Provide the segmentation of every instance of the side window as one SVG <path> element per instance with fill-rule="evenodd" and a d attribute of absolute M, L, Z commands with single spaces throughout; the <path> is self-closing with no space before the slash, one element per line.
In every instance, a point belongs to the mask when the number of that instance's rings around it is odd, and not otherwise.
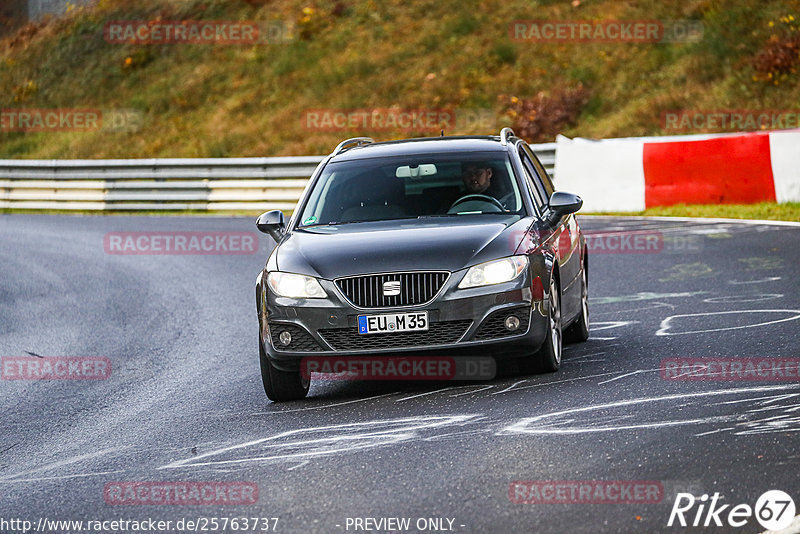
<path fill-rule="evenodd" d="M 555 189 L 549 176 L 539 160 L 527 144 L 523 143 L 522 145 L 525 152 L 529 157 L 532 162 L 535 169 L 540 178 L 548 199 Z"/>
<path fill-rule="evenodd" d="M 543 188 L 532 163 L 531 160 L 524 150 L 520 148 L 519 153 L 520 158 L 525 173 L 526 181 L 539 207 L 542 207 L 548 203 L 545 199 L 549 199 L 549 196 L 546 196 Z"/>

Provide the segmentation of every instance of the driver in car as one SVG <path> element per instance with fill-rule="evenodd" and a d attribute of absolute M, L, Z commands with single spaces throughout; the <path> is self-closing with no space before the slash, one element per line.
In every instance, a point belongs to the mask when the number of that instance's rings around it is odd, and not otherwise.
<path fill-rule="evenodd" d="M 490 186 L 493 172 L 491 167 L 480 163 L 466 163 L 462 169 L 462 178 L 468 194 L 485 194 L 485 192 Z"/>
<path fill-rule="evenodd" d="M 485 204 L 489 201 L 502 211 L 506 210 L 505 200 L 507 200 L 499 189 L 500 184 L 493 184 L 492 179 L 494 172 L 492 166 L 485 162 L 477 161 L 479 162 L 466 162 L 462 163 L 461 176 L 465 189 L 455 198 L 451 199 L 449 203 L 441 209 L 448 213 L 453 213 L 457 212 L 456 206 L 464 206 L 463 201 L 481 202 Z M 474 198 L 467 198 L 474 195 L 478 196 Z M 483 200 L 479 199 L 483 196 Z"/>

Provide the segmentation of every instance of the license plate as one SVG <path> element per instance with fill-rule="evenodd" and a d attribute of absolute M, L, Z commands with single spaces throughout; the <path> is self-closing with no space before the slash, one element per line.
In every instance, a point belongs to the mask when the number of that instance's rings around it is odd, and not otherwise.
<path fill-rule="evenodd" d="M 428 330 L 428 317 L 427 312 L 414 312 L 412 313 L 403 313 L 372 315 L 362 315 L 358 316 L 358 322 L 359 334 L 373 334 L 412 331 L 424 331 Z"/>

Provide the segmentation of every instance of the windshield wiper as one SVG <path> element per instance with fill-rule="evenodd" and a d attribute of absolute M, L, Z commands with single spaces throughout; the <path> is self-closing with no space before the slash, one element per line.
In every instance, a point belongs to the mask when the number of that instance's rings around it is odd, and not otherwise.
<path fill-rule="evenodd" d="M 345 221 L 333 221 L 326 223 L 319 223 L 308 225 L 299 226 L 298 228 L 301 229 L 319 227 L 336 226 L 352 224 L 360 223 L 373 222 L 378 222 L 386 220 L 394 220 L 392 219 L 376 219 L 372 220 Z"/>
<path fill-rule="evenodd" d="M 417 219 L 434 218 L 449 217 L 453 217 L 469 215 L 504 215 L 515 214 L 515 212 L 494 212 L 472 211 L 466 212 L 460 212 L 449 214 L 439 214 L 421 215 L 417 217 Z"/>
<path fill-rule="evenodd" d="M 336 226 L 346 224 L 351 224 L 357 222 L 363 222 L 361 221 L 350 221 L 342 222 L 336 221 L 332 221 L 327 223 L 318 223 L 300 226 L 299 228 L 308 228 L 326 226 Z"/>

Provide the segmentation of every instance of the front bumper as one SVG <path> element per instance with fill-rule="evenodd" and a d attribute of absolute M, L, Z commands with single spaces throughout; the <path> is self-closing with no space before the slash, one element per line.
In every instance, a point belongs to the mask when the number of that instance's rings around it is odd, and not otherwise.
<path fill-rule="evenodd" d="M 262 288 L 259 318 L 264 349 L 274 366 L 287 371 L 299 369 L 303 357 L 375 355 L 398 356 L 492 356 L 499 359 L 527 355 L 538 349 L 544 342 L 548 326 L 547 299 L 535 299 L 532 289 L 533 273 L 529 270 L 515 280 L 497 285 L 466 289 L 456 288 L 461 277 L 451 276 L 436 298 L 426 305 L 398 308 L 382 308 L 360 309 L 351 304 L 331 281 L 319 280 L 328 295 L 327 299 L 295 299 L 276 296 L 266 288 Z M 427 311 L 430 325 L 427 332 L 400 332 L 362 335 L 358 333 L 357 317 L 364 314 Z M 504 328 L 503 322 L 510 313 L 520 318 L 520 327 L 512 333 Z M 280 344 L 279 335 L 285 330 L 290 332 L 292 340 L 288 347 Z"/>

